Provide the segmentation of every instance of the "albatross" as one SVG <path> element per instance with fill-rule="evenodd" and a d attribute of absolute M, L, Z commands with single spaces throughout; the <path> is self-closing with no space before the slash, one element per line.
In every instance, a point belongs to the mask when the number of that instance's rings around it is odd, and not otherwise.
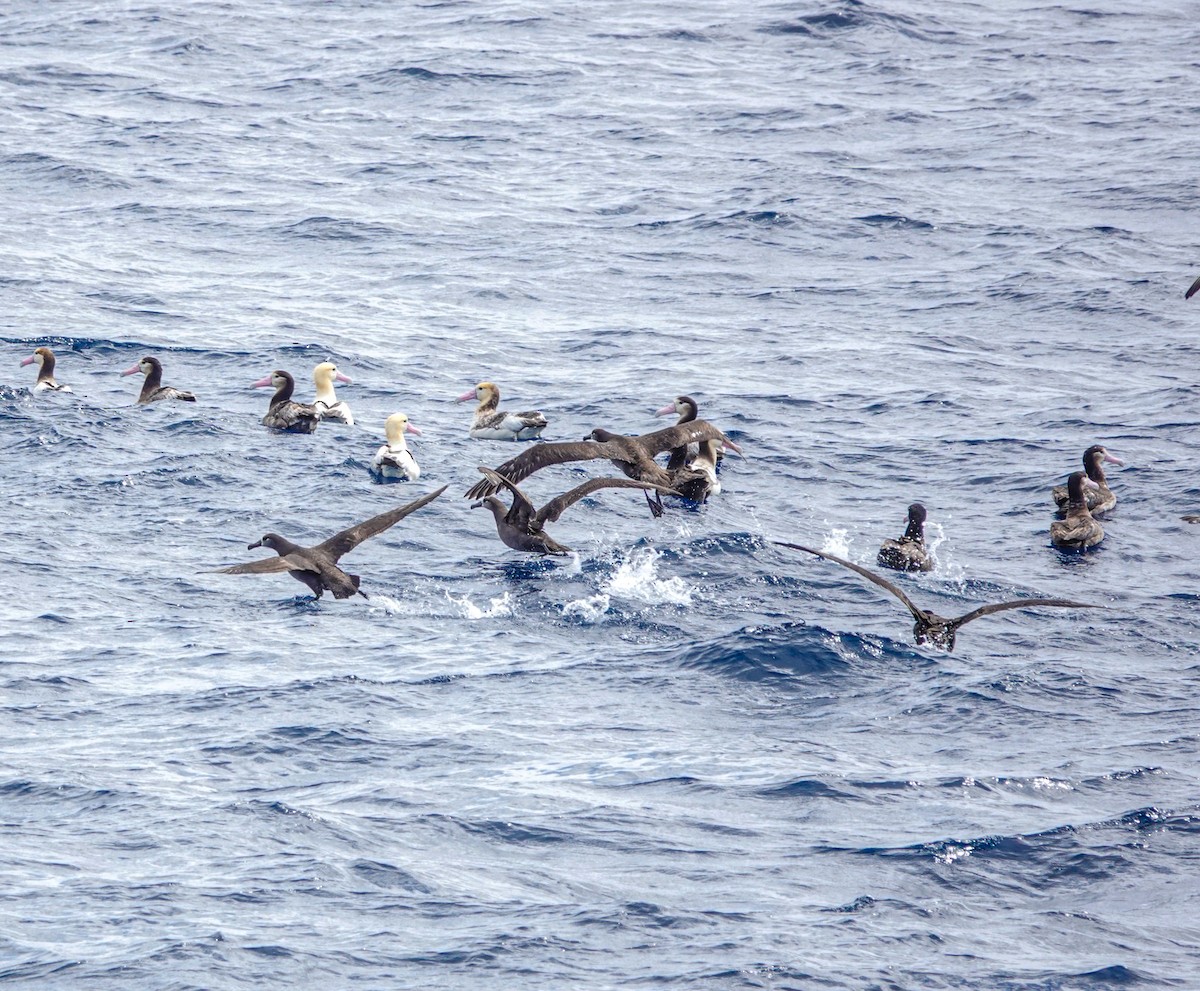
<path fill-rule="evenodd" d="M 1088 509 L 1094 513 L 1105 513 L 1116 505 L 1117 497 L 1108 485 L 1103 466 L 1105 462 L 1121 466 L 1125 465 L 1122 460 L 1110 454 L 1103 445 L 1093 445 L 1083 453 L 1083 465 L 1088 478 L 1096 483 L 1096 488 L 1086 488 L 1085 495 Z M 1052 497 L 1060 509 L 1066 508 L 1070 498 L 1068 486 L 1064 484 L 1052 487 Z"/>
<path fill-rule="evenodd" d="M 43 346 L 36 349 L 31 356 L 21 361 L 20 365 L 23 367 L 34 363 L 38 364 L 38 373 L 34 391 L 55 391 L 67 393 L 71 393 L 72 389 L 67 385 L 57 383 L 54 373 L 56 359 L 53 351 L 48 347 Z"/>
<path fill-rule="evenodd" d="M 587 481 L 548 502 L 539 510 L 513 482 L 491 469 L 479 465 L 478 469 L 494 486 L 508 488 L 513 497 L 512 506 L 507 508 L 497 496 L 490 495 L 472 504 L 472 508 L 487 507 L 493 514 L 500 538 L 509 548 L 537 553 L 562 555 L 570 552 L 570 548 L 560 544 L 543 531 L 545 523 L 556 521 L 566 509 L 582 498 L 602 488 L 635 488 L 677 494 L 674 490 L 646 482 L 625 478 L 598 478 Z"/>
<path fill-rule="evenodd" d="M 498 410 L 500 395 L 498 387 L 490 381 L 483 381 L 456 399 L 457 403 L 477 399 L 478 403 L 469 436 L 473 439 L 493 439 L 511 441 L 537 439 L 549 421 L 540 411 L 527 411 L 512 413 Z"/>
<path fill-rule="evenodd" d="M 338 565 L 339 559 L 367 539 L 383 532 L 411 513 L 437 498 L 445 491 L 444 487 L 411 502 L 373 517 L 340 532 L 314 547 L 304 548 L 275 533 L 267 533 L 259 540 L 249 544 L 247 549 L 263 547 L 276 551 L 277 556 L 218 569 L 210 573 L 231 574 L 270 574 L 286 572 L 309 588 L 318 600 L 327 589 L 339 600 L 358 594 L 368 598 L 360 589 L 360 576 L 346 573 Z"/>
<path fill-rule="evenodd" d="M 291 399 L 294 389 L 294 379 L 290 373 L 280 370 L 275 371 L 252 384 L 251 388 L 274 387 L 276 391 L 271 398 L 268 411 L 263 417 L 261 422 L 269 428 L 280 432 L 311 433 L 316 430 L 322 418 L 315 406 L 296 402 Z"/>
<path fill-rule="evenodd" d="M 581 441 L 544 443 L 530 448 L 494 469 L 495 473 L 516 484 L 535 472 L 550 465 L 589 460 L 608 460 L 630 479 L 652 483 L 658 490 L 676 488 L 674 474 L 653 460 L 656 454 L 713 439 L 741 454 L 741 449 L 712 424 L 702 419 L 637 436 L 619 435 L 598 427 Z M 466 497 L 478 500 L 495 493 L 502 486 L 486 477 L 466 492 Z M 647 490 L 647 500 L 655 517 L 662 514 L 661 498 L 652 502 Z"/>
<path fill-rule="evenodd" d="M 352 384 L 351 379 L 339 372 L 334 363 L 327 361 L 316 365 L 312 375 L 315 387 L 315 397 L 312 405 L 322 419 L 335 420 L 353 426 L 354 419 L 349 407 L 345 402 L 337 398 L 334 387 L 335 381 L 345 384 Z"/>
<path fill-rule="evenodd" d="M 877 562 L 880 566 L 894 570 L 905 571 L 931 571 L 935 564 L 928 554 L 925 543 L 924 526 L 927 516 L 926 508 L 920 503 L 913 503 L 908 508 L 907 525 L 905 533 L 899 539 L 888 539 L 883 542 L 877 556 Z"/>
<path fill-rule="evenodd" d="M 838 556 L 793 543 L 773 541 L 776 545 L 796 549 L 839 564 L 854 571 L 895 596 L 907 607 L 914 619 L 914 640 L 919 645 L 928 642 L 948 652 L 954 650 L 956 634 L 959 628 L 975 619 L 1001 611 L 1038 606 L 1073 608 L 1097 608 L 1092 605 L 1059 598 L 1029 598 L 985 605 L 956 618 L 947 618 L 919 607 L 896 585 L 866 568 Z"/>
<path fill-rule="evenodd" d="M 1067 484 L 1069 495 L 1065 519 L 1052 521 L 1050 528 L 1051 543 L 1062 550 L 1082 550 L 1100 543 L 1104 537 L 1104 530 L 1100 523 L 1093 518 L 1087 504 L 1085 490 L 1100 488 L 1083 472 L 1074 472 L 1069 476 Z"/>
<path fill-rule="evenodd" d="M 172 399 L 196 403 L 196 397 L 193 393 L 161 385 L 163 368 L 160 361 L 156 357 L 146 356 L 121 373 L 122 377 L 142 372 L 145 377 L 137 402 L 141 404 Z"/>

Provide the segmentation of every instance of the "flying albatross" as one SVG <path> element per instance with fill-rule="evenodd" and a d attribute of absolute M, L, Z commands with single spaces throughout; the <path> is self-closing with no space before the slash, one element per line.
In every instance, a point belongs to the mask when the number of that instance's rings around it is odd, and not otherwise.
<path fill-rule="evenodd" d="M 1005 610 L 1038 606 L 1051 606 L 1071 608 L 1097 608 L 1092 605 L 1059 598 L 1031 598 L 985 605 L 956 618 L 945 618 L 929 610 L 919 608 L 899 587 L 866 568 L 840 557 L 797 544 L 773 541 L 777 545 L 803 551 L 837 563 L 856 572 L 894 595 L 908 608 L 914 619 L 914 636 L 916 644 L 922 644 L 927 641 L 948 652 L 954 649 L 956 633 L 960 627 L 977 618 Z"/>
<path fill-rule="evenodd" d="M 285 571 L 308 587 L 318 600 L 326 589 L 338 599 L 350 597 L 356 593 L 368 598 L 359 588 L 360 576 L 345 573 L 338 565 L 339 559 L 365 540 L 383 532 L 411 513 L 440 496 L 445 491 L 444 487 L 407 504 L 378 515 L 342 531 L 314 547 L 304 548 L 275 533 L 268 533 L 259 540 L 248 545 L 248 549 L 265 547 L 275 551 L 278 556 L 218 569 L 210 573 L 233 574 L 271 574 Z"/>
<path fill-rule="evenodd" d="M 646 482 L 624 478 L 599 478 L 589 480 L 553 499 L 540 509 L 536 508 L 528 498 L 515 484 L 491 469 L 479 465 L 478 470 L 496 486 L 508 488 L 513 496 L 512 506 L 506 508 L 498 496 L 490 495 L 473 504 L 472 508 L 484 506 L 492 511 L 500 538 L 509 547 L 518 550 L 547 554 L 567 554 L 571 549 L 558 543 L 544 532 L 544 523 L 556 521 L 568 507 L 591 493 L 603 488 L 634 488 L 678 494 L 674 490 Z"/>
<path fill-rule="evenodd" d="M 673 473 L 654 461 L 655 455 L 697 442 L 716 440 L 741 454 L 741 449 L 712 424 L 702 419 L 637 436 L 618 435 L 597 427 L 583 441 L 546 443 L 532 447 L 494 469 L 495 473 L 516 484 L 540 469 L 556 464 L 597 459 L 608 460 L 628 477 L 637 481 L 651 483 L 657 490 L 678 488 Z M 485 477 L 467 492 L 465 497 L 478 500 L 496 493 L 502 484 Z M 661 498 L 652 501 L 647 490 L 647 500 L 654 516 L 662 514 Z"/>

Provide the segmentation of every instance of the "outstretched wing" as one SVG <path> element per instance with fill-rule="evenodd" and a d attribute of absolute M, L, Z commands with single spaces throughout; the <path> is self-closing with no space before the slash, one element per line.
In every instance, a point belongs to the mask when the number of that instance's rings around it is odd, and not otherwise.
<path fill-rule="evenodd" d="M 1185 294 L 1185 300 L 1189 298 L 1200 290 L 1200 277 L 1198 277 L 1192 284 Z"/>
<path fill-rule="evenodd" d="M 539 444 L 526 450 L 495 468 L 494 472 L 512 482 L 519 482 L 540 469 L 551 465 L 575 461 L 609 458 L 612 452 L 608 445 L 597 441 L 585 440 L 576 442 L 558 442 Z M 493 481 L 486 479 L 477 483 L 465 493 L 466 497 L 477 500 L 495 493 L 502 486 Z"/>
<path fill-rule="evenodd" d="M 527 526 L 530 519 L 534 517 L 536 510 L 533 504 L 523 492 L 511 481 L 496 471 L 483 466 L 477 466 L 479 471 L 495 486 L 497 490 L 501 487 L 507 488 L 512 494 L 513 502 L 506 516 L 507 521 L 515 525 Z"/>
<path fill-rule="evenodd" d="M 663 452 L 686 446 L 691 443 L 698 443 L 710 440 L 719 440 L 724 442 L 728 440 L 720 429 L 706 420 L 696 420 L 640 435 L 635 439 L 651 458 Z"/>
<path fill-rule="evenodd" d="M 599 489 L 606 488 L 632 488 L 657 491 L 669 495 L 682 496 L 679 492 L 667 486 L 625 478 L 610 477 L 591 479 L 548 502 L 535 516 L 535 522 L 542 523 L 556 521 L 566 509 L 579 500 Z"/>
<path fill-rule="evenodd" d="M 232 566 L 212 570 L 206 573 L 235 574 L 266 574 L 283 572 L 292 569 L 287 557 L 275 556 Z"/>
<path fill-rule="evenodd" d="M 1057 598 L 1029 598 L 1025 599 L 991 604 L 980 607 L 960 617 L 948 621 L 947 627 L 954 630 L 971 621 L 982 616 L 1005 610 L 1038 606 L 1050 606 L 1072 608 L 1099 608 L 1098 606 Z"/>
<path fill-rule="evenodd" d="M 836 562 L 851 570 L 856 572 L 880 587 L 892 593 L 909 609 L 915 620 L 921 621 L 925 619 L 925 613 L 917 607 L 907 595 L 897 586 L 866 568 L 837 556 L 800 545 L 785 542 L 773 541 L 775 544 L 807 552 L 816 556 Z"/>
<path fill-rule="evenodd" d="M 338 533 L 312 549 L 327 554 L 335 561 L 365 540 L 386 530 L 406 516 L 440 496 L 448 486 L 443 487 L 407 504 L 378 515 Z"/>

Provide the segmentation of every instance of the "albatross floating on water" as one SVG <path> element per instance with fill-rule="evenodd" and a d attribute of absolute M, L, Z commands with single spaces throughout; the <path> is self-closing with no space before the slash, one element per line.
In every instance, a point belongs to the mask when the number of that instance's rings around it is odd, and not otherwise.
<path fill-rule="evenodd" d="M 146 356 L 120 374 L 126 377 L 140 372 L 146 376 L 137 403 L 141 404 L 172 399 L 196 403 L 196 397 L 193 393 L 161 385 L 163 367 L 156 357 Z"/>
<path fill-rule="evenodd" d="M 318 600 L 327 589 L 339 600 L 358 594 L 368 598 L 360 589 L 360 577 L 346 573 L 338 565 L 339 559 L 365 540 L 383 532 L 408 515 L 440 496 L 445 491 L 444 487 L 407 504 L 378 515 L 344 530 L 314 547 L 304 548 L 275 533 L 268 533 L 259 540 L 248 545 L 248 549 L 265 547 L 275 551 L 278 556 L 218 569 L 210 573 L 231 574 L 271 574 L 285 571 L 308 587 Z"/>
<path fill-rule="evenodd" d="M 334 420 L 350 425 L 354 425 L 354 419 L 349 407 L 345 402 L 337 398 L 334 388 L 335 381 L 345 384 L 351 384 L 351 379 L 338 371 L 334 363 L 326 361 L 319 364 L 314 368 L 313 379 L 315 386 L 315 398 L 312 405 L 321 419 Z"/>
<path fill-rule="evenodd" d="M 513 496 L 512 506 L 507 508 L 497 496 L 490 495 L 473 504 L 473 508 L 483 506 L 492 511 L 500 538 L 509 547 L 518 550 L 547 554 L 567 554 L 571 549 L 558 543 L 544 532 L 544 523 L 556 521 L 567 508 L 582 498 L 602 488 L 633 488 L 678 494 L 671 489 L 627 478 L 598 478 L 587 481 L 550 501 L 539 510 L 515 484 L 491 469 L 479 465 L 478 469 L 495 486 L 508 488 Z"/>
<path fill-rule="evenodd" d="M 1105 462 L 1123 466 L 1124 462 L 1110 454 L 1103 445 L 1093 445 L 1083 453 L 1083 465 L 1088 478 L 1096 484 L 1096 488 L 1086 488 L 1085 495 L 1088 509 L 1094 513 L 1102 513 L 1112 509 L 1116 504 L 1118 498 L 1108 485 L 1103 466 Z M 1060 509 L 1065 509 L 1070 499 L 1068 486 L 1064 484 L 1052 487 L 1052 497 Z"/>
<path fill-rule="evenodd" d="M 924 526 L 927 516 L 926 508 L 921 503 L 913 503 L 908 508 L 908 518 L 906 532 L 899 539 L 888 539 L 883 542 L 877 556 L 877 562 L 880 566 L 899 571 L 933 571 L 934 564 L 925 547 Z"/>
<path fill-rule="evenodd" d="M 31 356 L 21 361 L 21 367 L 36 363 L 39 369 L 34 391 L 55 391 L 67 393 L 71 393 L 72 389 L 67 385 L 57 383 L 54 374 L 56 359 L 53 351 L 48 347 L 37 347 Z"/>
<path fill-rule="evenodd" d="M 406 414 L 397 412 L 388 417 L 385 423 L 386 443 L 380 447 L 372 460 L 372 471 L 384 479 L 416 481 L 420 475 L 420 468 L 414 457 L 407 447 L 404 436 L 407 433 L 420 436 L 422 432 L 410 423 Z"/>
<path fill-rule="evenodd" d="M 1092 517 L 1087 505 L 1085 490 L 1100 488 L 1083 472 L 1074 472 L 1069 476 L 1067 485 L 1069 494 L 1065 519 L 1052 521 L 1050 528 L 1051 541 L 1055 547 L 1066 550 L 1082 550 L 1100 543 L 1104 537 L 1103 526 Z"/>
<path fill-rule="evenodd" d="M 945 618 L 929 610 L 921 609 L 896 585 L 866 568 L 837 556 L 793 543 L 773 541 L 776 545 L 803 551 L 824 559 L 832 561 L 856 572 L 894 595 L 907 607 L 914 619 L 914 638 L 918 645 L 928 642 L 948 652 L 954 650 L 956 634 L 959 628 L 977 618 L 1001 611 L 1037 606 L 1049 606 L 1071 608 L 1097 608 L 1092 605 L 1059 598 L 1029 598 L 985 605 L 956 618 Z"/>
<path fill-rule="evenodd" d="M 298 403 L 291 399 L 294 389 L 294 379 L 290 373 L 280 370 L 275 371 L 252 384 L 252 388 L 273 387 L 277 390 L 271 398 L 268 411 L 263 417 L 261 422 L 269 428 L 280 432 L 311 433 L 316 430 L 322 418 L 313 405 Z"/>
<path fill-rule="evenodd" d="M 457 403 L 477 399 L 478 404 L 469 436 L 473 439 L 493 439 L 509 441 L 537 439 L 548 422 L 546 417 L 539 411 L 528 411 L 513 413 L 498 410 L 500 395 L 498 387 L 493 382 L 485 381 L 479 383 L 472 389 L 457 398 Z"/>

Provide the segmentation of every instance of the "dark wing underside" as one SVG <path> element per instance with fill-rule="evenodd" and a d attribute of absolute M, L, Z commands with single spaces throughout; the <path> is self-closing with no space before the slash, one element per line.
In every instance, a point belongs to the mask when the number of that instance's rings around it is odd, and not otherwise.
<path fill-rule="evenodd" d="M 289 558 L 277 556 L 213 570 L 208 573 L 235 574 L 262 574 L 279 573 L 291 570 L 295 567 L 295 563 L 289 563 Z"/>
<path fill-rule="evenodd" d="M 893 594 L 908 608 L 915 620 L 924 621 L 926 616 L 899 587 L 864 567 L 840 557 L 800 545 L 785 542 L 773 541 L 776 545 L 797 549 L 840 564 L 847 568 L 856 572 L 870 581 Z"/>
<path fill-rule="evenodd" d="M 1074 608 L 1098 608 L 1097 606 L 1058 598 L 1029 598 L 1025 599 L 991 604 L 980 607 L 962 616 L 948 622 L 946 626 L 956 629 L 977 618 L 994 613 L 1007 610 L 1038 606 L 1044 606 Z"/>
<path fill-rule="evenodd" d="M 498 489 L 502 487 L 508 489 L 512 494 L 513 500 L 505 518 L 507 523 L 524 531 L 528 531 L 530 521 L 535 515 L 535 507 L 525 494 L 514 483 L 497 472 L 484 466 L 477 466 L 479 471 L 484 474 L 485 478 Z"/>
<path fill-rule="evenodd" d="M 1200 291 L 1200 277 L 1198 277 L 1191 285 L 1185 294 L 1185 299 L 1189 299 L 1192 295 L 1196 294 L 1199 289 Z"/>
<path fill-rule="evenodd" d="M 699 443 L 709 440 L 719 440 L 724 441 L 725 437 L 721 430 L 709 422 L 702 420 L 695 420 L 641 435 L 634 438 L 640 447 L 644 449 L 649 457 L 693 443 Z"/>
<path fill-rule="evenodd" d="M 575 442 L 558 442 L 539 444 L 526 450 L 496 467 L 493 472 L 512 482 L 519 482 L 540 469 L 556 464 L 595 459 L 609 459 L 627 454 L 615 445 L 587 440 Z M 501 486 L 493 481 L 486 479 L 479 482 L 466 492 L 466 498 L 480 499 L 495 493 Z"/>
<path fill-rule="evenodd" d="M 411 513 L 437 498 L 444 492 L 447 486 L 443 487 L 405 505 L 378 515 L 340 532 L 313 548 L 314 551 L 326 554 L 335 562 L 363 541 L 383 532 Z"/>
<path fill-rule="evenodd" d="M 598 478 L 589 480 L 548 502 L 535 516 L 535 521 L 542 523 L 556 521 L 567 508 L 593 492 L 603 488 L 629 488 L 658 491 L 665 494 L 680 495 L 680 493 L 666 486 L 625 478 Z"/>

